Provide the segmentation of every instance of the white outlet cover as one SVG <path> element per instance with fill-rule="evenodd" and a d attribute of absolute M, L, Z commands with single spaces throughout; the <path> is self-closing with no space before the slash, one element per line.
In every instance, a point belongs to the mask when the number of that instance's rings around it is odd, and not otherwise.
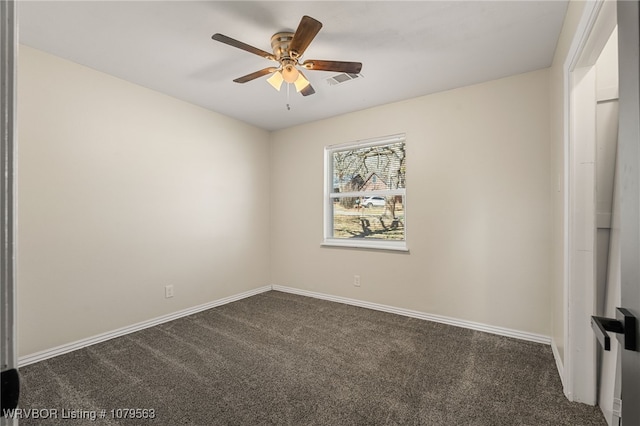
<path fill-rule="evenodd" d="M 169 285 L 165 286 L 165 298 L 169 298 L 173 297 L 174 293 L 174 290 L 172 285 Z"/>

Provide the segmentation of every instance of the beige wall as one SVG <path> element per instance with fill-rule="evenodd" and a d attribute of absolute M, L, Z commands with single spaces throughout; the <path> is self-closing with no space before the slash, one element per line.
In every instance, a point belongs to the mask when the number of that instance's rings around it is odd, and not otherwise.
<path fill-rule="evenodd" d="M 21 45 L 19 58 L 18 101 L 19 132 L 18 181 L 18 340 L 20 357 L 268 284 L 269 198 L 268 132 Z M 164 285 L 175 286 L 175 298 L 164 299 Z"/>
<path fill-rule="evenodd" d="M 564 66 L 570 46 L 576 32 L 579 21 L 582 15 L 585 3 L 580 1 L 571 1 L 569 5 L 554 57 L 552 66 L 549 70 L 550 79 L 551 113 L 551 142 L 552 172 L 553 180 L 550 190 L 553 195 L 552 252 L 551 294 L 552 300 L 552 326 L 551 335 L 561 360 L 564 358 L 564 318 L 566 307 L 566 303 L 564 295 L 564 238 L 565 228 L 564 223 L 565 195 L 562 182 L 565 174 L 564 135 L 565 131 L 564 118 Z"/>
<path fill-rule="evenodd" d="M 549 71 L 543 70 L 370 109 L 273 133 L 271 137 L 271 283 L 409 309 L 533 333 L 551 335 L 551 252 L 552 198 L 550 193 L 552 170 L 549 121 Z M 322 247 L 323 147 L 327 145 L 386 135 L 395 133 L 407 133 L 407 215 L 409 254 Z M 353 287 L 353 274 L 361 275 L 362 287 Z"/>

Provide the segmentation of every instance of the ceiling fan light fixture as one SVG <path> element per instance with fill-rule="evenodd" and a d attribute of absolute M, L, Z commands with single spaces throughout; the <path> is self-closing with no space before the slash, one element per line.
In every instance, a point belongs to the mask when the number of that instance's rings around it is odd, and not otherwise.
<path fill-rule="evenodd" d="M 297 92 L 299 92 L 308 86 L 310 83 L 303 75 L 301 72 L 298 77 L 294 83 Z"/>
<path fill-rule="evenodd" d="M 298 78 L 300 74 L 297 68 L 290 64 L 286 64 L 281 71 L 283 79 L 288 83 L 295 83 Z"/>
<path fill-rule="evenodd" d="M 282 83 L 283 83 L 284 79 L 280 71 L 275 71 L 272 76 L 267 79 L 267 82 L 273 86 L 276 90 L 280 91 Z"/>

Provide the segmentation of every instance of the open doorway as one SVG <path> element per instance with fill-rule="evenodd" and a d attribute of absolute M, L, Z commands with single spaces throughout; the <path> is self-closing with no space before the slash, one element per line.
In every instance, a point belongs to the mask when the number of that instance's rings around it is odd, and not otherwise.
<path fill-rule="evenodd" d="M 640 407 L 636 403 L 640 394 L 640 357 L 637 328 L 632 326 L 640 316 L 640 212 L 638 201 L 640 197 L 640 129 L 640 71 L 638 38 L 640 34 L 640 16 L 637 2 L 597 0 L 586 5 L 565 65 L 565 190 L 565 359 L 563 375 L 566 394 L 570 400 L 599 405 L 609 425 L 640 425 Z M 611 350 L 607 352 L 600 349 L 587 323 L 590 315 L 598 315 L 624 326 L 625 333 L 620 329 L 611 336 Z"/>
<path fill-rule="evenodd" d="M 599 352 L 588 319 L 591 315 L 606 314 L 607 305 L 614 302 L 615 286 L 608 286 L 615 278 L 616 269 L 609 266 L 616 261 L 615 234 L 613 227 L 614 183 L 618 117 L 617 112 L 617 39 L 616 35 L 617 15 L 616 2 L 599 1 L 585 5 L 582 22 L 565 64 L 566 91 L 565 116 L 569 123 L 565 141 L 565 302 L 565 339 L 566 345 L 564 371 L 565 392 L 570 400 L 601 406 L 608 421 L 612 422 L 613 400 L 598 401 L 603 385 L 608 389 L 606 393 L 612 397 L 611 366 L 610 354 L 604 355 Z M 600 376 L 606 370 L 605 377 Z"/>

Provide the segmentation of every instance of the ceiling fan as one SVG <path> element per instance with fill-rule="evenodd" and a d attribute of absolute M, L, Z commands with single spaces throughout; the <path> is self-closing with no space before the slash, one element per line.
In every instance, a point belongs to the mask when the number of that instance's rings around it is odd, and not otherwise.
<path fill-rule="evenodd" d="M 315 19 L 305 15 L 301 20 L 295 32 L 278 32 L 271 37 L 271 43 L 273 54 L 234 39 L 219 33 L 213 34 L 212 39 L 249 52 L 279 63 L 278 67 L 268 67 L 232 80 L 238 83 L 245 83 L 266 75 L 273 74 L 267 80 L 276 90 L 280 90 L 283 82 L 295 84 L 297 92 L 301 92 L 304 97 L 315 93 L 315 91 L 300 69 L 336 72 L 355 74 L 359 73 L 362 67 L 362 63 L 327 60 L 318 60 L 312 59 L 299 62 L 305 51 L 322 27 L 322 23 Z"/>

